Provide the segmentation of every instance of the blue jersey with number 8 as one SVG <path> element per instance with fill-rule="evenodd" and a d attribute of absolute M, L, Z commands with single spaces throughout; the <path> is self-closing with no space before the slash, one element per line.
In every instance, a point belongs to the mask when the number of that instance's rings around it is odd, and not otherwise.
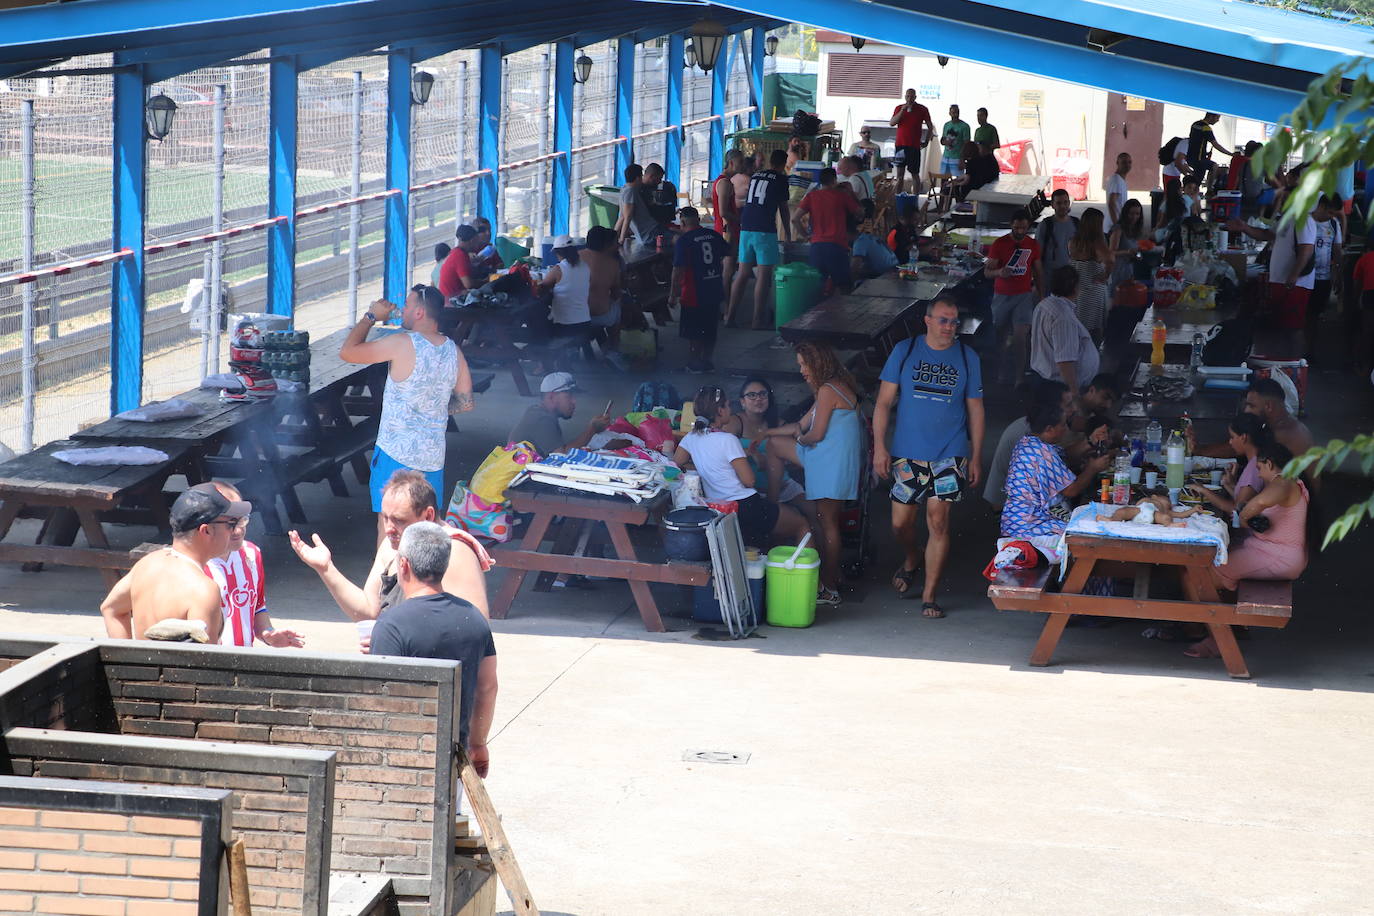
<path fill-rule="evenodd" d="M 725 240 L 713 230 L 701 227 L 680 235 L 674 246 L 674 266 L 682 269 L 682 280 L 681 301 L 684 308 L 716 307 L 724 300 L 724 289 L 722 279 L 722 260 L 729 250 Z"/>

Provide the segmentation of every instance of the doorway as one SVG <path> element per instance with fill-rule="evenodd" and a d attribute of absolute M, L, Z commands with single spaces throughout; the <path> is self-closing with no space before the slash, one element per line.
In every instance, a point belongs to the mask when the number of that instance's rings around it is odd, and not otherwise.
<path fill-rule="evenodd" d="M 1164 104 L 1155 101 L 1108 92 L 1106 121 L 1107 127 L 1104 148 L 1104 175 L 1109 176 L 1115 172 L 1117 155 L 1124 151 L 1132 156 L 1133 167 L 1126 179 L 1129 191 L 1147 191 L 1156 188 L 1158 180 L 1158 150 L 1162 143 Z"/>

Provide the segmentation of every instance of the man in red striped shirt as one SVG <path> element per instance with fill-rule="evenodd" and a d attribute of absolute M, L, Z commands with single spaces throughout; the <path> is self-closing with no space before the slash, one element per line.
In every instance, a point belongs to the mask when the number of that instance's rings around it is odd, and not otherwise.
<path fill-rule="evenodd" d="M 206 571 L 219 587 L 224 618 L 220 642 L 224 645 L 251 647 L 256 639 L 270 646 L 279 648 L 303 646 L 303 636 L 292 630 L 274 628 L 265 604 L 265 576 L 261 550 L 246 538 L 249 516 L 243 516 L 231 530 L 228 549 L 223 556 L 212 558 L 206 565 Z M 231 501 L 241 500 L 240 494 L 232 485 L 221 482 L 195 485 L 192 489 L 214 488 Z"/>

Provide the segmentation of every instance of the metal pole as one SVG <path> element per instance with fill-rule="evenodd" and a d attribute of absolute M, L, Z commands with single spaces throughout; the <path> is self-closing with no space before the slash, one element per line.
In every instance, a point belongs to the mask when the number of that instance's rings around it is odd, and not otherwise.
<path fill-rule="evenodd" d="M 196 309 L 201 326 L 200 343 L 200 373 L 202 378 L 209 376 L 210 344 L 211 329 L 209 309 L 210 293 L 212 278 L 212 263 L 213 257 L 210 251 L 206 251 L 203 258 L 202 287 L 199 305 Z"/>
<path fill-rule="evenodd" d="M 354 71 L 353 78 L 352 111 L 352 161 L 351 196 L 356 199 L 361 193 L 362 119 L 363 93 L 363 75 L 361 71 Z M 358 300 L 360 259 L 358 250 L 361 216 L 358 203 L 349 206 L 349 228 L 348 295 L 350 323 L 356 323 L 358 316 Z"/>
<path fill-rule="evenodd" d="M 459 63 L 457 112 L 456 123 L 458 138 L 456 157 L 456 174 L 466 173 L 466 148 L 468 133 L 468 62 L 464 60 Z M 455 182 L 455 227 L 463 222 L 467 209 L 465 205 L 467 182 Z"/>
<path fill-rule="evenodd" d="M 536 191 L 533 233 L 533 253 L 538 256 L 543 250 L 543 245 L 548 218 L 548 202 L 546 184 L 548 173 L 548 161 L 538 163 L 536 175 Z M 550 88 L 549 83 L 553 72 L 550 55 L 546 50 L 541 56 L 541 78 L 539 115 L 541 124 L 539 136 L 538 153 L 541 158 L 549 153 L 550 106 Z"/>
<path fill-rule="evenodd" d="M 32 450 L 35 419 L 36 375 L 36 359 L 34 333 L 35 283 L 23 284 L 21 333 L 22 337 L 22 397 L 23 409 L 20 451 L 25 454 Z M 23 100 L 22 106 L 22 268 L 27 271 L 34 268 L 35 228 L 34 114 L 33 100 Z"/>
<path fill-rule="evenodd" d="M 495 177 L 496 193 L 496 221 L 493 234 L 493 245 L 495 236 L 506 233 L 505 216 L 505 172 L 498 171 Z M 502 56 L 500 63 L 500 81 L 501 103 L 504 106 L 509 98 L 509 74 L 507 57 Z M 507 153 L 507 140 L 506 117 L 499 117 L 497 128 L 498 158 L 504 160 Z"/>
<path fill-rule="evenodd" d="M 572 235 L 582 235 L 581 223 L 584 192 L 582 185 L 581 154 L 570 153 L 571 163 L 571 230 Z M 572 126 L 573 148 L 582 145 L 582 120 L 581 103 L 583 95 L 583 85 L 575 83 L 573 87 L 573 119 Z"/>
<path fill-rule="evenodd" d="M 221 84 L 214 86 L 214 152 L 212 214 L 212 227 L 215 232 L 221 231 L 224 226 L 223 198 L 224 175 L 225 86 Z M 211 284 L 209 290 L 209 308 L 207 319 L 210 331 L 211 369 L 217 372 L 220 364 L 220 336 L 221 292 L 223 269 L 223 240 L 218 238 L 212 244 Z"/>
<path fill-rule="evenodd" d="M 405 288 L 409 289 L 413 279 L 416 241 L 416 225 L 415 218 L 417 193 L 412 190 L 406 195 L 407 207 L 406 221 L 407 229 L 407 243 L 405 247 L 405 262 L 404 266 Z M 416 147 L 415 139 L 418 133 L 418 122 L 423 106 L 412 103 L 411 108 L 412 115 L 410 122 L 410 144 L 411 153 L 407 158 L 406 184 L 408 189 L 414 186 Z"/>

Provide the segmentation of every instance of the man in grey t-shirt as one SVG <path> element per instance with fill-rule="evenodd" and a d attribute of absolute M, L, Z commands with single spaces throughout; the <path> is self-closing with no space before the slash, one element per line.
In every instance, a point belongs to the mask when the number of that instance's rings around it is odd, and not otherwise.
<path fill-rule="evenodd" d="M 1070 263 L 1069 243 L 1077 230 L 1077 219 L 1070 215 L 1071 200 L 1067 191 L 1061 188 L 1054 191 L 1051 196 L 1051 203 L 1054 213 L 1051 218 L 1041 221 L 1036 232 L 1036 241 L 1040 245 L 1042 269 L 1047 278 L 1055 268 Z"/>
<path fill-rule="evenodd" d="M 625 169 L 626 182 L 620 193 L 620 214 L 617 225 L 617 238 L 622 245 L 632 237 L 635 243 L 628 252 L 632 257 L 653 249 L 658 237 L 667 231 L 653 216 L 649 203 L 649 197 L 663 178 L 662 168 L 652 162 L 646 170 L 633 163 Z"/>
<path fill-rule="evenodd" d="M 592 418 L 584 432 L 571 440 L 565 441 L 560 421 L 573 418 L 577 404 L 573 393 L 579 390 L 572 375 L 566 372 L 553 372 L 545 376 L 541 383 L 541 398 L 539 403 L 530 406 L 508 434 L 508 442 L 529 442 L 542 456 L 576 447 L 584 447 L 591 438 L 606 428 L 611 422 L 609 416 L 603 415 Z"/>

